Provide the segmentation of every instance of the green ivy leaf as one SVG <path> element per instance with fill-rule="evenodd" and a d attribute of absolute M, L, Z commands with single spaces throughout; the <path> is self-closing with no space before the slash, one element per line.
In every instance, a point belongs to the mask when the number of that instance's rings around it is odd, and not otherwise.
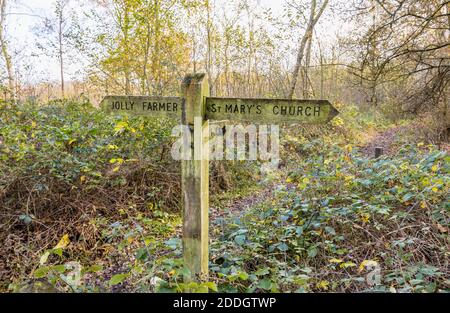
<path fill-rule="evenodd" d="M 313 258 L 317 255 L 318 251 L 316 247 L 311 247 L 310 250 L 309 248 L 307 252 L 308 256 L 308 257 Z"/>
<path fill-rule="evenodd" d="M 50 267 L 46 266 L 42 266 L 44 267 L 40 267 L 34 271 L 33 276 L 36 278 L 42 278 L 46 276 L 50 270 Z"/>
<path fill-rule="evenodd" d="M 282 243 L 280 244 L 279 244 L 277 248 L 279 248 L 277 249 L 283 252 L 287 251 L 289 248 L 287 244 L 286 243 Z"/>
<path fill-rule="evenodd" d="M 266 278 L 259 281 L 258 286 L 259 288 L 267 290 L 270 290 L 272 286 L 272 281 L 268 278 Z"/>
<path fill-rule="evenodd" d="M 245 235 L 239 235 L 234 237 L 234 241 L 239 245 L 243 245 L 245 242 L 245 237 L 246 239 Z"/>
<path fill-rule="evenodd" d="M 270 272 L 268 267 L 267 267 L 265 268 L 264 268 L 257 270 L 254 274 L 258 276 L 263 276 L 269 274 Z"/>
<path fill-rule="evenodd" d="M 203 284 L 209 289 L 216 292 L 218 291 L 217 285 L 213 282 L 207 282 Z"/>
<path fill-rule="evenodd" d="M 129 275 L 128 273 L 120 273 L 122 274 L 117 274 L 111 277 L 111 279 L 109 281 L 109 286 L 113 286 L 119 284 L 125 280 Z"/>

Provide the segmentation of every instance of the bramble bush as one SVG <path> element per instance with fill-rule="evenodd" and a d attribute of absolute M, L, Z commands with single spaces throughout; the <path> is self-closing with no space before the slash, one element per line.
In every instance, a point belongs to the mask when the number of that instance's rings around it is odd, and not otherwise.
<path fill-rule="evenodd" d="M 101 231 L 110 227 L 108 221 L 120 222 L 131 216 L 142 214 L 147 218 L 154 218 L 155 212 L 180 212 L 180 164 L 171 158 L 171 146 L 175 138 L 171 137 L 172 128 L 177 121 L 139 117 L 108 115 L 87 103 L 67 101 L 52 101 L 45 105 L 0 103 L 0 205 L 2 214 L 0 222 L 6 231 L 0 233 L 2 248 L 0 267 L 2 281 L 0 285 L 5 286 L 13 279 L 28 275 L 35 266 L 35 259 L 65 234 L 69 234 L 73 244 L 64 253 L 65 259 L 75 259 L 80 255 L 95 257 L 104 253 L 101 247 L 106 240 Z M 232 174 L 234 170 L 242 171 L 239 164 L 235 164 L 229 169 L 229 189 L 236 180 Z M 213 177 L 212 184 L 217 190 L 216 181 Z M 222 177 L 228 173 L 222 169 Z M 51 260 L 58 257 L 52 253 Z"/>

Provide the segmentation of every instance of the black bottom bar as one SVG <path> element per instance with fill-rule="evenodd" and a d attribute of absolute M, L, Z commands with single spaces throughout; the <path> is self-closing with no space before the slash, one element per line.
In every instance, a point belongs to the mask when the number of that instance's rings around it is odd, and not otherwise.
<path fill-rule="evenodd" d="M 119 312 L 130 313 L 153 312 L 284 312 L 318 312 L 324 310 L 329 310 L 334 313 L 338 310 L 365 312 L 368 310 L 382 312 L 398 306 L 402 313 L 410 309 L 430 311 L 433 306 L 444 308 L 449 304 L 450 296 L 446 294 L 0 294 L 0 303 L 2 308 L 15 308 L 26 309 L 28 305 L 31 313 L 37 308 L 41 308 L 47 311 L 64 312 L 68 309 L 82 313 L 87 309 L 99 308 L 99 312 Z"/>

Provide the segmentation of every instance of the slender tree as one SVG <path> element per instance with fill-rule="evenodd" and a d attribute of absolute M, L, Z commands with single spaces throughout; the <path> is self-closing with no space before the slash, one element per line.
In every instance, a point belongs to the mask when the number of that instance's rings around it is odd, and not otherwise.
<path fill-rule="evenodd" d="M 311 0 L 309 18 L 307 24 L 306 30 L 300 42 L 297 54 L 296 63 L 294 69 L 292 73 L 292 79 L 288 95 L 288 98 L 291 99 L 293 98 L 298 79 L 298 77 L 307 44 L 312 38 L 314 28 L 324 11 L 328 4 L 328 0 L 324 0 L 320 7 L 316 13 L 317 5 L 317 0 Z"/>
<path fill-rule="evenodd" d="M 10 54 L 8 48 L 8 43 L 5 37 L 5 23 L 7 4 L 7 0 L 0 0 L 0 41 L 2 53 L 6 67 L 7 74 L 8 78 L 8 85 L 10 97 L 11 100 L 16 100 L 16 84 L 14 71 L 13 62 Z"/>

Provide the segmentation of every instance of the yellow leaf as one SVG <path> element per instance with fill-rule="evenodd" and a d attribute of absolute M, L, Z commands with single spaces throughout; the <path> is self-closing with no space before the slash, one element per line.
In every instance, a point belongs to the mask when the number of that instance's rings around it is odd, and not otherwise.
<path fill-rule="evenodd" d="M 337 117 L 332 120 L 332 125 L 335 126 L 340 126 L 344 124 L 344 121 L 339 117 Z"/>
<path fill-rule="evenodd" d="M 114 130 L 116 132 L 121 132 L 128 127 L 128 123 L 126 121 L 122 121 L 120 122 L 119 122 L 115 125 Z"/>
<path fill-rule="evenodd" d="M 346 175 L 345 174 L 344 179 L 346 182 L 350 182 L 350 181 L 354 180 L 355 177 L 352 175 Z"/>
<path fill-rule="evenodd" d="M 68 145 L 70 145 L 78 140 L 74 139 L 71 139 L 70 141 L 69 139 Z"/>
<path fill-rule="evenodd" d="M 352 147 L 353 146 L 349 144 L 344 147 L 346 152 L 351 153 L 353 149 Z"/>
<path fill-rule="evenodd" d="M 433 192 L 437 193 L 438 192 L 438 188 L 437 187 L 433 187 L 432 190 Z"/>
<path fill-rule="evenodd" d="M 119 171 L 120 167 L 121 166 L 117 166 L 115 167 L 114 167 L 112 171 L 115 172 Z"/>
<path fill-rule="evenodd" d="M 302 180 L 304 184 L 307 184 L 311 181 L 306 177 L 304 178 L 302 179 L 304 180 Z"/>
<path fill-rule="evenodd" d="M 287 184 L 288 183 L 291 183 L 292 181 L 292 177 L 291 179 L 290 177 L 286 179 Z"/>
<path fill-rule="evenodd" d="M 378 262 L 374 260 L 364 260 L 360 265 L 358 271 L 361 272 L 367 267 L 374 267 L 378 266 Z"/>
<path fill-rule="evenodd" d="M 85 177 L 84 175 L 80 177 L 80 182 L 82 183 L 86 181 L 86 175 Z"/>
<path fill-rule="evenodd" d="M 318 289 L 327 290 L 328 290 L 329 282 L 325 280 L 324 280 L 320 281 L 320 282 L 316 284 L 316 286 Z"/>
<path fill-rule="evenodd" d="M 35 128 L 37 126 L 36 122 L 32 121 L 31 124 L 32 128 Z"/>
<path fill-rule="evenodd" d="M 438 170 L 438 166 L 437 165 L 433 165 L 431 168 L 432 172 L 436 172 Z"/>
<path fill-rule="evenodd" d="M 346 263 L 341 263 L 340 266 L 340 268 L 345 268 L 352 267 L 356 266 L 356 264 L 352 262 L 344 262 Z"/>
<path fill-rule="evenodd" d="M 67 234 L 63 235 L 63 236 L 58 243 L 54 248 L 54 249 L 63 248 L 67 247 L 68 246 L 70 242 L 69 236 L 70 235 Z"/>
<path fill-rule="evenodd" d="M 344 260 L 340 259 L 333 258 L 328 261 L 331 263 L 342 263 L 343 261 Z"/>
<path fill-rule="evenodd" d="M 108 144 L 107 147 L 109 150 L 117 150 L 118 148 L 118 146 L 116 145 Z"/>
<path fill-rule="evenodd" d="M 424 144 L 425 143 L 421 142 L 416 145 L 419 147 L 424 146 Z"/>
<path fill-rule="evenodd" d="M 424 209 L 428 206 L 427 205 L 425 201 L 421 201 L 420 208 Z"/>
<path fill-rule="evenodd" d="M 124 159 L 120 158 L 117 158 L 116 161 L 117 163 L 122 164 L 124 163 Z"/>
<path fill-rule="evenodd" d="M 370 214 L 366 213 L 362 213 L 360 218 L 363 223 L 368 223 L 370 219 Z"/>

